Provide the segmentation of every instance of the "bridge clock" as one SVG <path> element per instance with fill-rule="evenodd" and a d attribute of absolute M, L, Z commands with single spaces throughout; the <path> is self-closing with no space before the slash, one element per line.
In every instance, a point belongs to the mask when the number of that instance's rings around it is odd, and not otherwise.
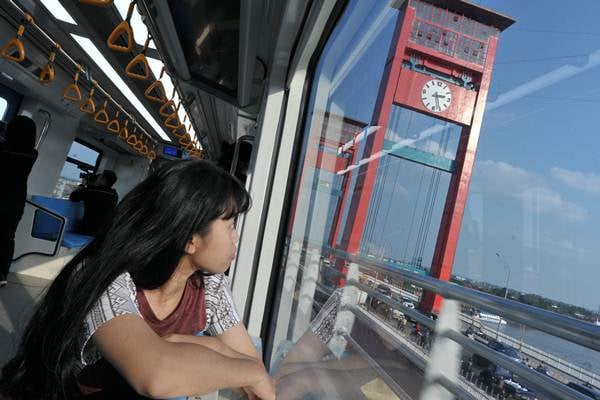
<path fill-rule="evenodd" d="M 424 106 L 429 110 L 433 112 L 443 112 L 450 106 L 452 99 L 452 94 L 448 85 L 444 82 L 437 79 L 432 79 L 424 84 L 421 91 L 421 100 Z"/>

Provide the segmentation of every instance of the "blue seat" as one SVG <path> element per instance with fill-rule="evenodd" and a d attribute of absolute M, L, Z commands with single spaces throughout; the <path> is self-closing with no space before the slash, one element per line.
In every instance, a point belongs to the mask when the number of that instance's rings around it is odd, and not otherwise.
<path fill-rule="evenodd" d="M 91 241 L 94 237 L 76 233 L 77 228 L 81 225 L 84 212 L 84 205 L 80 202 L 72 202 L 68 200 L 43 196 L 35 195 L 31 197 L 31 202 L 48 209 L 66 218 L 65 229 L 61 245 L 67 248 L 76 248 L 83 247 Z M 58 238 L 61 223 L 59 219 L 41 210 L 36 210 L 35 213 L 31 235 L 34 237 L 54 241 Z"/>

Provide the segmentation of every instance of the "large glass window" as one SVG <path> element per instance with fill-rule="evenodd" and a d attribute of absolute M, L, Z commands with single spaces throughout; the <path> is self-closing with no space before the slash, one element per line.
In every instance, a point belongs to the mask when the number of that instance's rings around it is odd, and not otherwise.
<path fill-rule="evenodd" d="M 53 193 L 54 197 L 64 198 L 68 198 L 70 194 L 76 187 L 82 183 L 85 176 L 96 172 L 101 156 L 101 151 L 78 139 L 75 139 L 70 148 L 65 162 L 61 171 L 59 179 Z"/>
<path fill-rule="evenodd" d="M 597 107 L 600 103 L 600 52 L 594 16 L 600 15 L 600 4 L 591 0 L 579 2 L 577 8 L 540 1 L 480 1 L 478 5 L 516 18 L 516 22 L 502 33 L 487 26 L 495 21 L 466 22 L 461 15 L 437 10 L 425 1 L 392 2 L 352 0 L 347 4 L 319 56 L 304 117 L 301 147 L 286 232 L 267 350 L 271 366 L 282 380 L 288 375 L 307 384 L 297 386 L 298 393 L 314 392 L 325 398 L 418 398 L 423 387 L 433 339 L 428 320 L 436 320 L 439 310 L 430 310 L 422 287 L 396 271 L 409 271 L 413 277 L 429 276 L 600 325 L 598 242 L 600 175 Z M 600 354 L 588 349 L 470 305 L 462 303 L 459 326 L 465 336 L 561 382 L 600 389 Z M 383 113 L 388 69 L 394 64 L 397 22 L 405 16 L 405 7 L 415 7 L 417 22 L 410 31 L 417 50 L 436 49 L 447 55 L 425 62 L 418 56 L 403 57 L 400 68 L 410 69 L 426 82 L 438 81 L 463 88 L 463 104 L 480 89 L 478 81 L 447 66 L 448 56 L 477 70 L 496 47 L 481 42 L 497 36 L 498 47 L 478 142 L 468 142 L 470 118 L 437 116 L 444 93 L 434 92 L 428 112 L 419 107 L 396 103 Z M 455 356 L 458 385 L 478 398 L 545 398 L 517 376 L 489 360 L 463 350 Z M 469 195 L 455 204 L 451 192 L 457 187 Z M 471 177 L 456 178 L 475 156 Z M 436 276 L 442 262 L 452 267 L 450 276 Z M 458 221 L 445 237 L 442 228 L 448 220 Z M 398 84 L 396 93 L 415 89 Z"/>

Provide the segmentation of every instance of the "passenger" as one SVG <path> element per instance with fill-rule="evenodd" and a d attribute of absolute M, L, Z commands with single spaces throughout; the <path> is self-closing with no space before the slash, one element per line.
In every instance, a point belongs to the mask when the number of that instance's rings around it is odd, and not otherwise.
<path fill-rule="evenodd" d="M 84 215 L 82 225 L 78 231 L 83 234 L 94 236 L 106 222 L 110 220 L 118 202 L 118 194 L 112 187 L 117 180 L 116 174 L 110 170 L 104 170 L 101 174 L 93 175 L 85 182 L 72 192 L 69 199 L 76 202 L 80 201 L 84 201 Z"/>
<path fill-rule="evenodd" d="M 30 118 L 25 116 L 16 116 L 7 126 L 5 134 L 5 141 L 0 144 L 0 180 L 4 188 L 3 193 L 0 197 L 0 287 L 5 286 L 7 282 L 7 278 L 14 252 L 15 240 L 15 233 L 19 222 L 23 214 L 27 192 L 27 179 L 39 153 L 35 150 L 36 128 L 34 121 Z"/>
<path fill-rule="evenodd" d="M 206 161 L 180 161 L 166 164 L 135 187 L 116 208 L 114 218 L 98 234 L 93 241 L 67 264 L 51 285 L 26 328 L 16 355 L 2 370 L 0 393 L 12 400 L 31 399 L 62 399 L 85 398 L 128 399 L 141 397 L 164 398 L 208 393 L 221 388 L 242 388 L 262 399 L 275 399 L 274 386 L 234 306 L 227 279 L 223 274 L 235 257 L 238 235 L 235 229 L 236 217 L 249 209 L 250 196 L 235 178 Z"/>

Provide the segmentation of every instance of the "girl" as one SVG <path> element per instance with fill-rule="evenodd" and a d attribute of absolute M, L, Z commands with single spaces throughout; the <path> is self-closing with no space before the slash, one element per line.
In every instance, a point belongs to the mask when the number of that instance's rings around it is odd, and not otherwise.
<path fill-rule="evenodd" d="M 138 397 L 163 398 L 208 393 L 221 388 L 244 388 L 251 398 L 274 399 L 274 387 L 234 307 L 224 272 L 235 257 L 238 236 L 234 226 L 237 215 L 248 210 L 250 198 L 248 194 L 235 178 L 205 161 L 183 161 L 166 164 L 135 187 L 117 207 L 114 217 L 88 246 L 69 262 L 51 285 L 27 327 L 16 356 L 2 369 L 0 392 L 9 399 L 134 398 Z M 195 336 L 199 331 L 211 336 Z"/>

